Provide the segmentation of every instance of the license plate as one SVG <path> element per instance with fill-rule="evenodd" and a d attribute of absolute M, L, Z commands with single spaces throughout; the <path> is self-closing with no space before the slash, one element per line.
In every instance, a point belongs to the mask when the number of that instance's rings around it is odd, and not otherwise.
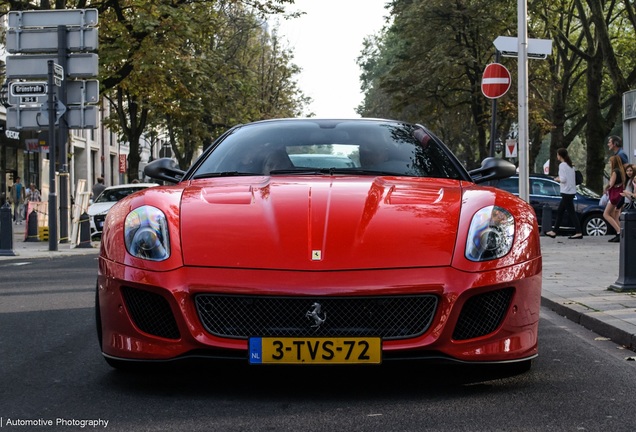
<path fill-rule="evenodd" d="M 249 364 L 381 364 L 381 341 L 380 337 L 322 338 L 288 338 L 257 337 L 249 339 Z"/>

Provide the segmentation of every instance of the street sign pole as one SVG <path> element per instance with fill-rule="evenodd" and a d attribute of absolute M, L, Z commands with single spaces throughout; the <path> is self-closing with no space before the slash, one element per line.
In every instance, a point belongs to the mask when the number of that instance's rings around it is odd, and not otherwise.
<path fill-rule="evenodd" d="M 98 36 L 97 31 L 98 9 L 74 9 L 70 10 L 14 11 L 8 12 L 8 30 L 6 48 L 12 55 L 6 56 L 5 75 L 8 81 L 17 80 L 47 79 L 47 90 L 33 82 L 31 88 L 23 84 L 12 84 L 12 91 L 23 92 L 24 97 L 16 95 L 12 98 L 12 106 L 7 107 L 7 127 L 18 130 L 40 130 L 48 117 L 49 130 L 48 134 L 50 167 L 49 222 L 49 236 L 50 250 L 57 250 L 57 244 L 69 242 L 69 214 L 71 185 L 69 174 L 69 129 L 96 128 L 99 97 L 98 81 L 94 80 L 83 82 L 74 81 L 98 77 L 99 57 L 94 51 L 98 48 Z M 48 94 L 48 103 L 38 106 L 37 91 Z M 73 106 L 68 106 L 68 95 L 67 80 L 74 80 L 71 102 Z M 59 204 L 56 187 L 56 171 L 59 171 Z M 86 92 L 90 88 L 89 102 Z M 56 87 L 59 98 L 55 99 Z M 56 121 L 60 127 L 55 130 Z"/>
<path fill-rule="evenodd" d="M 496 123 L 497 111 L 497 98 L 492 98 L 491 117 L 491 122 L 490 145 L 490 151 L 489 153 L 490 157 L 494 157 L 495 155 Z M 495 52 L 495 63 L 499 63 L 500 59 L 500 51 L 496 49 Z"/>
<path fill-rule="evenodd" d="M 519 197 L 528 202 L 529 196 L 529 150 L 528 127 L 529 118 L 528 113 L 528 59 L 546 59 L 552 50 L 552 41 L 547 39 L 529 39 L 527 28 L 527 0 L 517 0 L 518 38 L 503 36 L 497 37 L 494 42 L 495 47 L 500 51 L 502 56 L 518 57 L 518 113 L 519 131 L 518 135 L 519 171 Z"/>
<path fill-rule="evenodd" d="M 59 156 L 60 162 L 60 220 L 60 243 L 69 243 L 69 182 L 68 159 L 68 129 L 66 117 L 66 111 L 61 117 L 59 121 L 58 134 L 58 141 L 60 145 L 60 152 Z M 67 56 L 68 52 L 66 40 L 67 40 L 67 28 L 63 25 L 57 26 L 58 38 L 58 61 L 63 71 L 67 71 Z M 63 75 L 60 83 L 59 100 L 65 108 L 67 104 L 67 81 Z"/>
<path fill-rule="evenodd" d="M 528 85 L 528 59 L 527 14 L 527 0 L 518 0 L 518 89 L 519 133 L 518 140 L 519 162 L 519 197 L 529 203 L 529 170 L 528 163 L 529 159 L 528 138 L 528 93 L 527 89 Z"/>
<path fill-rule="evenodd" d="M 48 63 L 48 109 L 49 129 L 48 133 L 49 147 L 49 174 L 50 178 L 49 183 L 48 213 L 49 233 L 49 251 L 58 251 L 57 230 L 57 206 L 56 183 L 56 152 L 55 123 L 56 119 L 55 112 L 54 68 L 54 63 L 51 59 Z"/>

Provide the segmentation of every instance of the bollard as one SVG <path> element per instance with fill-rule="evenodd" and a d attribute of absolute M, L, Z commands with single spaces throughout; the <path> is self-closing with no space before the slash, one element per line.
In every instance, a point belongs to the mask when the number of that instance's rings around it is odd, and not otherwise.
<path fill-rule="evenodd" d="M 25 240 L 27 242 L 39 241 L 38 232 L 38 218 L 37 213 L 34 209 L 29 215 L 27 219 L 28 220 L 27 225 L 27 236 Z"/>
<path fill-rule="evenodd" d="M 80 232 L 80 236 L 79 241 L 77 247 L 80 248 L 92 248 L 91 242 L 90 229 L 90 219 L 88 214 L 85 212 L 79 217 Z"/>
<path fill-rule="evenodd" d="M 615 283 L 609 286 L 608 290 L 620 292 L 636 291 L 636 266 L 630 264 L 630 257 L 636 260 L 636 212 L 623 212 L 620 217 L 621 225 L 621 234 L 619 262 L 619 276 Z"/>
<path fill-rule="evenodd" d="M 14 256 L 16 255 L 13 249 L 13 228 L 12 221 L 11 206 L 7 203 L 0 208 L 0 256 Z"/>
<path fill-rule="evenodd" d="M 552 230 L 552 208 L 548 205 L 544 205 L 542 208 L 542 227 L 541 232 L 544 236 L 546 234 L 545 233 Z"/>

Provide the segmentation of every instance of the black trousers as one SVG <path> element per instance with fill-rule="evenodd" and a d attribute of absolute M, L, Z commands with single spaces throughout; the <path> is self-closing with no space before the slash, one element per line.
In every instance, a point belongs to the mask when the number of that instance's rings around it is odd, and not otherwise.
<path fill-rule="evenodd" d="M 575 210 L 574 203 L 575 194 L 567 194 L 561 193 L 562 198 L 560 202 L 557 210 L 557 214 L 555 222 L 554 229 L 557 232 L 560 227 L 565 213 L 567 211 L 571 219 L 574 224 L 575 229 L 575 233 L 582 233 L 581 225 Z"/>

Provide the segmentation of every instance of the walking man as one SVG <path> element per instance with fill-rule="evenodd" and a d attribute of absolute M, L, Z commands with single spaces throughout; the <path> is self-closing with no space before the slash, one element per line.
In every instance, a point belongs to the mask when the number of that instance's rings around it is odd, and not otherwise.
<path fill-rule="evenodd" d="M 17 224 L 22 224 L 23 216 L 23 205 L 25 197 L 25 191 L 19 176 L 16 176 L 13 185 L 11 189 L 11 201 L 14 207 L 14 222 Z"/>

